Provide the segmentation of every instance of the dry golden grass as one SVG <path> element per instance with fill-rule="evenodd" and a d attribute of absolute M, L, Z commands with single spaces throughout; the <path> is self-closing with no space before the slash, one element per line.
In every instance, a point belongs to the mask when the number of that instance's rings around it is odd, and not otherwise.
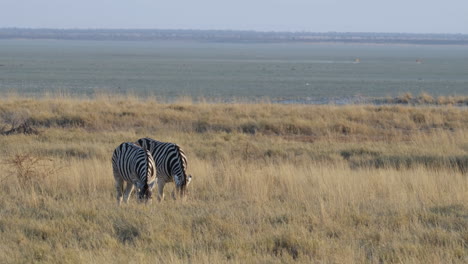
<path fill-rule="evenodd" d="M 451 106 L 468 106 L 468 96 L 440 96 L 436 98 L 429 94 L 423 92 L 418 96 L 414 96 L 410 93 L 405 93 L 393 98 L 380 98 L 373 100 L 378 103 L 393 104 L 420 105 L 428 105 Z"/>
<path fill-rule="evenodd" d="M 0 263 L 188 263 L 466 263 L 468 259 L 468 110 L 464 108 L 444 107 L 364 106 L 313 106 L 258 104 L 227 104 L 193 103 L 188 99 L 172 103 L 160 103 L 155 99 L 123 98 L 102 95 L 93 99 L 51 96 L 38 99 L 11 96 L 0 100 L 1 127 L 5 130 L 24 121 L 41 132 L 37 135 L 0 135 L 0 182 Z M 189 157 L 189 171 L 194 177 L 187 202 L 169 200 L 145 206 L 132 201 L 127 205 L 117 208 L 110 159 L 112 151 L 122 141 L 132 141 L 144 136 L 180 143 Z M 30 179 L 18 173 L 22 165 L 17 157 L 29 157 L 37 161 L 30 169 Z"/>

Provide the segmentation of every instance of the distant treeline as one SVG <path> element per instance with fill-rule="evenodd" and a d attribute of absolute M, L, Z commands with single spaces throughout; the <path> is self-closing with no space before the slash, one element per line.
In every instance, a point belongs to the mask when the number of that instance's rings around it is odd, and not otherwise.
<path fill-rule="evenodd" d="M 335 42 L 342 43 L 373 43 L 406 44 L 428 44 L 451 45 L 468 45 L 468 35 L 464 34 L 421 34 L 399 33 L 352 33 L 330 32 L 323 33 L 301 32 L 270 32 L 248 31 L 220 30 L 175 30 L 153 29 L 38 29 L 16 28 L 0 28 L 0 39 L 53 39 L 76 40 L 116 40 L 141 41 L 164 40 L 186 40 L 220 42 L 292 42 L 331 43 Z"/>

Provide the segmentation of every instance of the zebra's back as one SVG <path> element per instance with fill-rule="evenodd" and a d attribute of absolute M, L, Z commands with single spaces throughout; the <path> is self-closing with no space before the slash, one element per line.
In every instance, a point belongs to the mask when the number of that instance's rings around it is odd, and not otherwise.
<path fill-rule="evenodd" d="M 183 150 L 176 144 L 167 142 L 162 142 L 149 138 L 141 138 L 136 142 L 141 146 L 150 150 L 156 164 L 158 177 L 163 178 L 166 182 L 175 181 L 176 185 L 183 185 L 186 180 L 187 159 L 185 154 Z"/>
<path fill-rule="evenodd" d="M 115 177 L 119 176 L 127 182 L 139 185 L 138 187 L 142 189 L 145 184 L 152 184 L 155 179 L 155 165 L 151 153 L 147 153 L 143 148 L 132 143 L 126 142 L 118 146 L 114 151 L 112 158 L 113 169 Z"/>

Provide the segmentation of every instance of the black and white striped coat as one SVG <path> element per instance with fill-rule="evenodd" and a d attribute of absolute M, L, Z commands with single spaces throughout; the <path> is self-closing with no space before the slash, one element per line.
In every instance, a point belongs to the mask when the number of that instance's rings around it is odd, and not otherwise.
<path fill-rule="evenodd" d="M 137 141 L 137 144 L 149 150 L 154 158 L 157 170 L 158 196 L 158 200 L 161 201 L 164 197 L 164 187 L 167 182 L 175 182 L 177 192 L 179 193 L 182 198 L 186 193 L 186 189 L 192 178 L 192 176 L 186 174 L 187 164 L 187 159 L 185 154 L 179 146 L 173 143 L 160 142 L 150 138 L 142 138 Z M 173 191 L 173 197 L 175 200 L 175 195 Z"/>
<path fill-rule="evenodd" d="M 118 146 L 113 152 L 112 161 L 113 171 L 117 193 L 117 201 L 120 206 L 122 199 L 122 194 L 125 181 L 126 183 L 126 190 L 123 198 L 125 203 L 127 203 L 135 185 L 137 189 L 139 200 L 146 199 L 146 201 L 150 200 L 155 183 L 156 177 L 156 170 L 154 160 L 150 151 L 139 146 L 134 143 L 126 142 Z"/>

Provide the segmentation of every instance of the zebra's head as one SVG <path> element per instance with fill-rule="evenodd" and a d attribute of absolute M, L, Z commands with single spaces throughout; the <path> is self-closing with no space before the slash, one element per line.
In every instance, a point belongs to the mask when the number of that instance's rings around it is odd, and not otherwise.
<path fill-rule="evenodd" d="M 192 176 L 190 175 L 186 175 L 185 180 L 180 186 L 176 186 L 176 189 L 180 197 L 181 198 L 185 198 L 187 196 L 188 192 L 187 193 L 187 188 L 192 179 Z"/>
<path fill-rule="evenodd" d="M 152 199 L 152 192 L 148 185 L 146 184 L 144 187 L 139 190 L 138 195 L 139 201 L 143 201 L 147 202 Z"/>
<path fill-rule="evenodd" d="M 152 199 L 152 189 L 154 188 L 156 181 L 154 180 L 150 183 L 142 183 L 138 186 L 138 198 L 140 202 L 146 201 L 144 202 L 150 202 Z"/>

